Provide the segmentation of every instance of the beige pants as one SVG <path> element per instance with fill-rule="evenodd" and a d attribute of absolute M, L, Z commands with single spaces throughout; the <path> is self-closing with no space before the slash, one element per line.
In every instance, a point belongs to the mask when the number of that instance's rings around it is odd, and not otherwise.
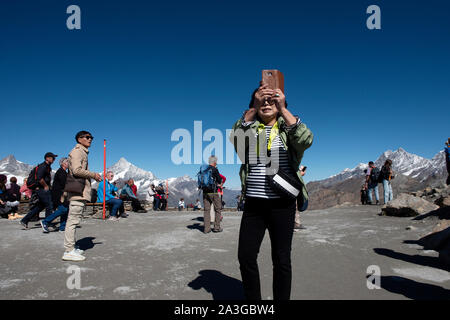
<path fill-rule="evenodd" d="M 221 213 L 221 209 L 222 205 L 221 204 L 220 195 L 217 193 L 204 193 L 203 195 L 204 207 L 204 232 L 209 232 L 211 229 L 211 214 L 210 216 L 211 205 L 214 205 L 215 214 L 214 225 L 214 229 L 219 231 L 220 227 Z"/>
<path fill-rule="evenodd" d="M 74 249 L 76 240 L 75 235 L 76 227 L 81 223 L 83 209 L 85 205 L 85 201 L 77 200 L 79 201 L 70 201 L 69 210 L 68 216 L 65 229 L 64 239 L 64 243 L 65 251 L 68 252 Z"/>

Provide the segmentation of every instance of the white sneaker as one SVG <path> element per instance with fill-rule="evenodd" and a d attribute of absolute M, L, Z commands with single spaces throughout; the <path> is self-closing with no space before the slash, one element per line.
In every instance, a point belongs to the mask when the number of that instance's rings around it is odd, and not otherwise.
<path fill-rule="evenodd" d="M 67 261 L 84 261 L 86 258 L 82 255 L 77 252 L 76 249 L 73 249 L 73 250 L 69 252 L 65 252 L 62 258 L 62 260 Z"/>
<path fill-rule="evenodd" d="M 84 252 L 84 250 L 77 248 L 75 248 L 74 251 L 79 254 L 82 255 Z"/>
<path fill-rule="evenodd" d="M 119 218 L 115 217 L 116 216 L 112 216 L 107 219 L 110 221 L 119 221 Z"/>

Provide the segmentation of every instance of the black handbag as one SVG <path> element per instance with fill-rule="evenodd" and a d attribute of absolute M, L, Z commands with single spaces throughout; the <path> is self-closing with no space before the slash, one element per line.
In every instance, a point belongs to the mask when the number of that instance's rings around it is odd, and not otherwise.
<path fill-rule="evenodd" d="M 273 189 L 279 194 L 283 196 L 287 197 L 291 199 L 295 199 L 302 194 L 302 185 L 298 177 L 294 176 L 294 177 L 288 174 L 280 168 L 278 168 L 278 173 L 269 176 L 269 182 Z"/>
<path fill-rule="evenodd" d="M 273 189 L 280 195 L 286 197 L 290 199 L 296 199 L 297 205 L 297 209 L 302 212 L 306 210 L 308 206 L 308 200 L 304 200 L 302 189 L 302 185 L 300 181 L 296 175 L 293 177 L 289 175 L 284 171 L 280 167 L 275 175 L 269 176 L 269 182 Z"/>
<path fill-rule="evenodd" d="M 67 176 L 66 182 L 64 190 L 66 192 L 73 193 L 82 194 L 85 187 L 86 178 L 77 178 L 73 176 L 70 172 Z"/>

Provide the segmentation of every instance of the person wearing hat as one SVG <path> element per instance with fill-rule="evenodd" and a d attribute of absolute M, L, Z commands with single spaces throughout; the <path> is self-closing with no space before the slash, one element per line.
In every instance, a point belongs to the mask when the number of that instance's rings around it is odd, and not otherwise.
<path fill-rule="evenodd" d="M 26 229 L 28 229 L 28 224 L 31 219 L 37 215 L 44 209 L 46 210 L 45 215 L 47 217 L 53 213 L 53 207 L 51 191 L 51 166 L 57 156 L 51 152 L 47 152 L 44 157 L 45 161 L 43 163 L 39 164 L 36 170 L 36 178 L 37 186 L 33 189 L 32 194 L 32 199 L 35 198 L 38 200 L 32 205 L 31 209 L 25 217 L 20 220 L 20 224 Z"/>

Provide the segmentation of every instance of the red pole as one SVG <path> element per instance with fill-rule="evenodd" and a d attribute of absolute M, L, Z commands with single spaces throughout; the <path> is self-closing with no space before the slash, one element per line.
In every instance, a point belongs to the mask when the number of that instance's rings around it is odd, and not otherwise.
<path fill-rule="evenodd" d="M 106 194 L 106 139 L 104 139 L 104 162 L 103 181 L 103 220 L 105 220 L 106 216 L 106 204 L 105 200 Z"/>

